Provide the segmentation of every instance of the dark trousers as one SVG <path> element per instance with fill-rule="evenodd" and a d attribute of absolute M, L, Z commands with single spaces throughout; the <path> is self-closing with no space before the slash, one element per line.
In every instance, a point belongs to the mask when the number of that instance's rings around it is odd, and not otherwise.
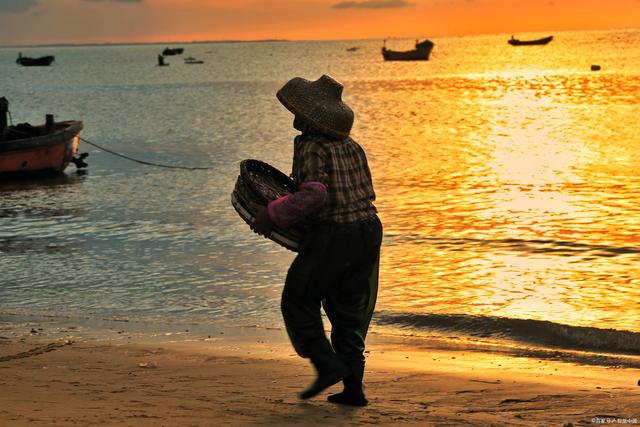
<path fill-rule="evenodd" d="M 288 334 L 295 349 L 300 356 L 313 358 L 315 350 L 329 347 L 323 327 L 321 315 L 322 305 L 331 324 L 331 343 L 336 354 L 346 363 L 364 361 L 365 338 L 377 298 L 379 256 L 382 237 L 382 226 L 378 217 L 367 220 L 349 224 L 331 223 L 317 223 L 309 230 L 298 255 L 293 262 L 288 272 L 282 296 L 281 308 Z"/>

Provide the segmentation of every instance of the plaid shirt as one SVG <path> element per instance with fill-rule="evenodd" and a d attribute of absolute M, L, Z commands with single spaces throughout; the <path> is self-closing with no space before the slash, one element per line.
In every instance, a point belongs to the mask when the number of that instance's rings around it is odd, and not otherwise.
<path fill-rule="evenodd" d="M 297 136 L 294 143 L 294 154 L 292 170 L 292 177 L 296 185 L 311 181 L 321 182 L 327 189 L 327 202 L 311 215 L 311 219 L 318 221 L 329 221 L 341 223 L 348 223 L 368 219 L 376 215 L 377 211 L 373 203 L 375 196 L 370 171 L 364 150 L 353 139 L 335 140 L 316 134 Z"/>

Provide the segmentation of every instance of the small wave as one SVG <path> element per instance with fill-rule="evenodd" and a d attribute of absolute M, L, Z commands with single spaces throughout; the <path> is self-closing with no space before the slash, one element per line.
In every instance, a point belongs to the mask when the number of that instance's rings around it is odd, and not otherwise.
<path fill-rule="evenodd" d="M 499 239 L 455 238 L 427 237 L 416 235 L 399 235 L 385 234 L 385 244 L 428 244 L 433 245 L 440 249 L 459 251 L 461 247 L 480 247 L 484 249 L 505 250 L 535 254 L 554 254 L 566 256 L 583 255 L 610 257 L 631 254 L 640 254 L 640 247 L 628 246 L 614 246 L 593 244 L 547 239 L 515 239 L 511 238 Z"/>
<path fill-rule="evenodd" d="M 640 355 L 640 333 L 631 331 L 574 326 L 555 323 L 549 321 L 455 314 L 422 314 L 379 312 L 374 317 L 377 324 L 386 325 L 393 325 L 406 328 L 453 332 L 457 332 L 468 336 L 494 339 L 509 340 L 555 349 L 561 349 L 620 354 L 633 356 Z"/>
<path fill-rule="evenodd" d="M 48 254 L 59 253 L 65 253 L 72 252 L 72 249 L 59 238 L 51 237 L 34 238 L 10 236 L 6 237 L 0 235 L 0 254 L 7 255 L 21 255 L 31 253 L 44 253 Z"/>

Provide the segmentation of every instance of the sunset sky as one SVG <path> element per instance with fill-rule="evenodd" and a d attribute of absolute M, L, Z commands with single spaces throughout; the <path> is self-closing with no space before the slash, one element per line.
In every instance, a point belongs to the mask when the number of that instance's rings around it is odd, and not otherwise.
<path fill-rule="evenodd" d="M 332 0 L 0 0 L 0 45 L 31 44 L 180 41 L 241 39 L 343 39 L 401 37 L 430 37 L 487 33 L 522 33 L 526 32 L 640 27 L 640 0 L 358 0 L 354 1 Z"/>

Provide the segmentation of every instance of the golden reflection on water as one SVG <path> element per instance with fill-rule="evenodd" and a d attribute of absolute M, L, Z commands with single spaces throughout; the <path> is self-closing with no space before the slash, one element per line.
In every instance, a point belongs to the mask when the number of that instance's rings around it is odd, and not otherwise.
<path fill-rule="evenodd" d="M 637 158 L 640 149 L 629 146 L 627 124 L 609 122 L 607 98 L 631 101 L 618 93 L 625 88 L 606 86 L 611 79 L 537 75 L 536 71 L 516 77 L 508 75 L 465 82 L 470 88 L 457 95 L 463 99 L 450 106 L 443 102 L 438 112 L 416 115 L 426 96 L 452 96 L 446 88 L 439 90 L 437 81 L 422 96 L 409 93 L 405 87 L 390 85 L 388 94 L 379 98 L 398 98 L 398 92 L 408 96 L 402 112 L 398 113 L 398 138 L 404 145 L 394 144 L 375 157 L 392 154 L 394 158 L 378 170 L 379 206 L 386 228 L 383 258 L 381 307 L 414 312 L 448 312 L 546 320 L 579 325 L 638 330 L 640 276 L 629 269 L 638 262 L 639 211 L 624 202 L 630 195 L 639 203 L 638 194 L 628 194 L 629 189 L 640 189 L 637 175 L 624 168 L 629 156 Z M 610 176 L 602 173 L 611 144 L 618 144 L 620 169 Z M 594 136 L 594 128 L 616 126 L 621 129 Z M 622 139 L 611 141 L 612 134 Z"/>
<path fill-rule="evenodd" d="M 496 116 L 492 120 L 485 138 L 492 141 L 493 150 L 487 164 L 491 178 L 499 189 L 493 197 L 491 204 L 479 214 L 507 220 L 504 229 L 511 237 L 546 236 L 558 236 L 562 233 L 549 218 L 581 218 L 585 220 L 593 220 L 582 212 L 574 197 L 562 191 L 564 183 L 581 182 L 575 170 L 581 167 L 587 157 L 588 149 L 581 140 L 561 141 L 553 137 L 554 128 L 575 128 L 567 104 L 555 103 L 550 94 L 551 89 L 542 94 L 537 90 L 507 90 L 502 98 L 494 102 Z M 556 119 L 553 127 L 549 125 L 550 116 Z"/>

